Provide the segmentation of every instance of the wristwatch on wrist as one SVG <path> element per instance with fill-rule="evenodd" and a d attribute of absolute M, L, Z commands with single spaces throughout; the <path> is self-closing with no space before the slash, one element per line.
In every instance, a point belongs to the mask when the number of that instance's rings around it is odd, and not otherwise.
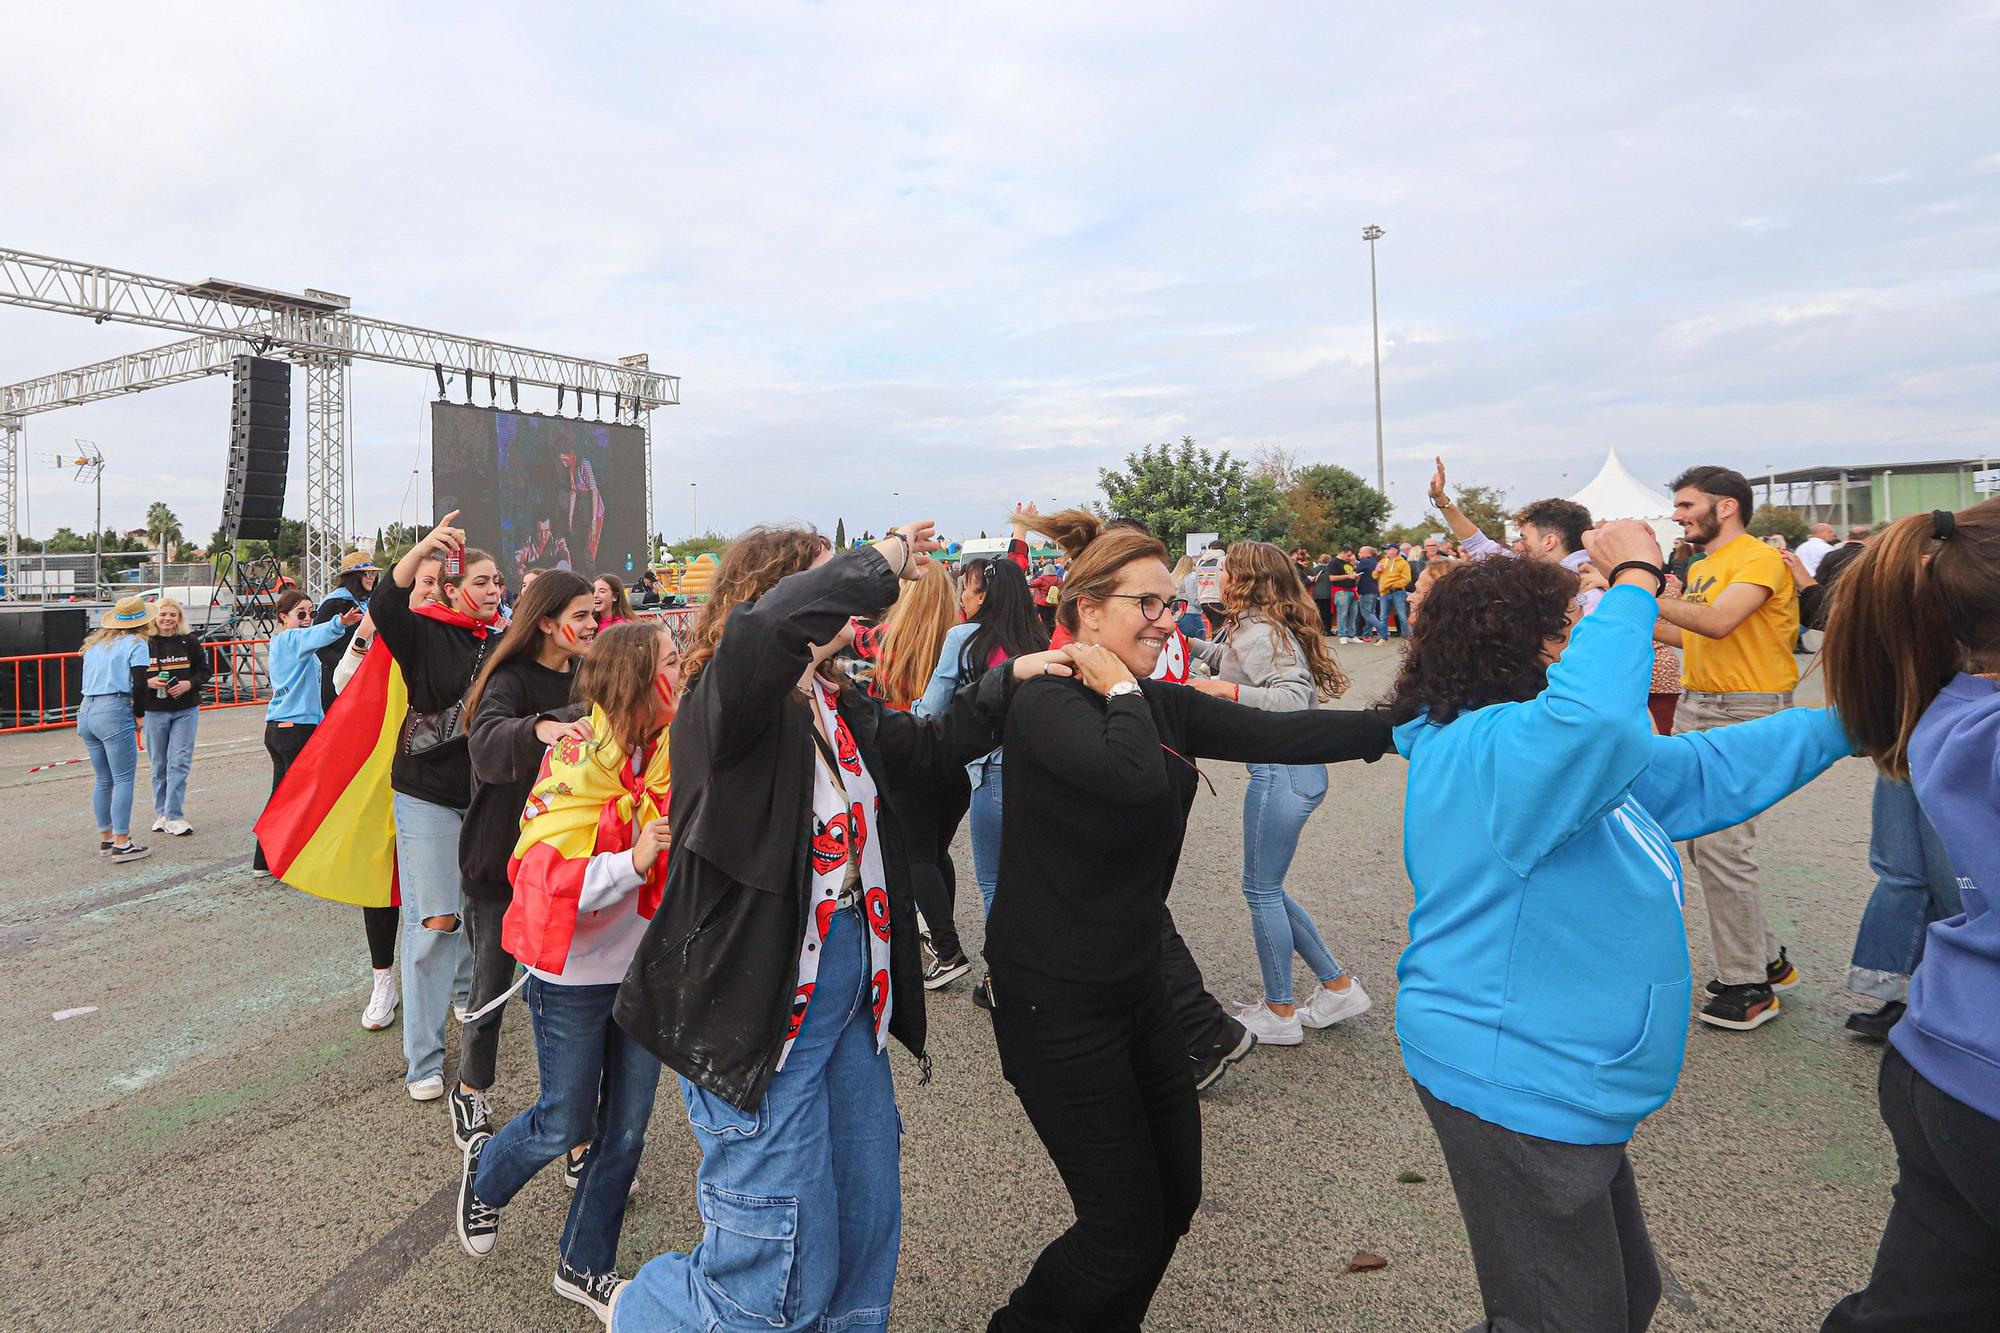
<path fill-rule="evenodd" d="M 1140 688 L 1136 681 L 1126 680 L 1113 685 L 1105 694 L 1107 700 L 1117 698 L 1122 696 L 1141 693 Z"/>

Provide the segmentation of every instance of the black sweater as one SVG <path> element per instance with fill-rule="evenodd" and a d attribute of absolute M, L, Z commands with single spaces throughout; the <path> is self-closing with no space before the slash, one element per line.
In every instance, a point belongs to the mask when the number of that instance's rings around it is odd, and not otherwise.
<path fill-rule="evenodd" d="M 401 671 L 408 693 L 410 711 L 427 714 L 441 712 L 459 702 L 470 684 L 481 656 L 482 643 L 489 652 L 498 632 L 482 640 L 471 631 L 415 614 L 410 604 L 412 590 L 387 580 L 377 587 L 369 606 L 380 638 L 387 643 Z M 455 810 L 465 810 L 471 795 L 471 773 L 467 744 L 462 737 L 415 756 L 407 755 L 400 740 L 392 762 L 391 789 L 396 792 Z"/>
<path fill-rule="evenodd" d="M 567 721 L 582 715 L 584 706 L 570 703 L 574 674 L 555 671 L 529 659 L 506 663 L 490 676 L 468 731 L 473 790 L 461 830 L 459 857 L 466 896 L 504 903 L 512 898 L 507 866 L 519 834 L 522 810 L 537 776 L 547 748 L 536 736 L 536 726 L 543 720 Z"/>
<path fill-rule="evenodd" d="M 147 667 L 133 667 L 134 712 L 173 712 L 199 707 L 203 686 L 212 674 L 209 667 L 209 655 L 196 635 L 184 633 L 176 635 L 154 635 L 149 638 L 150 657 Z M 178 697 L 161 698 L 146 681 L 154 674 L 165 674 L 172 682 L 187 681 L 194 687 Z"/>
<path fill-rule="evenodd" d="M 1198 779 L 1191 760 L 1303 764 L 1379 758 L 1391 745 L 1391 728 L 1378 712 L 1334 710 L 1273 713 L 1214 698 L 1183 685 L 1145 680 L 1140 693 L 1107 700 L 1074 679 L 1047 677 L 1023 684 L 1009 706 L 1004 728 L 1007 763 L 998 890 L 987 924 L 986 952 L 999 1004 L 1012 994 L 1040 1004 L 1089 1005 L 1130 1003 L 1142 997 L 1160 960 L 1161 914 L 1176 868 Z"/>

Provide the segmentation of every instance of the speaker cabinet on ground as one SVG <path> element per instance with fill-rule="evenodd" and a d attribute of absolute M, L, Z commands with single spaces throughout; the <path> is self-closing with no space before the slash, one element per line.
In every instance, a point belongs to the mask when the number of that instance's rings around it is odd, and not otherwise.
<path fill-rule="evenodd" d="M 273 359 L 245 356 L 236 358 L 231 371 L 233 384 L 228 475 L 226 481 L 222 526 L 225 538 L 272 540 L 279 536 L 288 468 L 290 440 L 290 363 Z"/>

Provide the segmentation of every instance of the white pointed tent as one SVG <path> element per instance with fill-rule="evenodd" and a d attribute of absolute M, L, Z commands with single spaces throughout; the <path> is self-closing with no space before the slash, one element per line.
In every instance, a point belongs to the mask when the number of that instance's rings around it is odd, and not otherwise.
<path fill-rule="evenodd" d="M 1680 527 L 1672 518 L 1672 498 L 1666 491 L 1649 486 L 1634 476 L 1620 461 L 1614 447 L 1608 451 L 1606 460 L 1596 477 L 1570 498 L 1589 509 L 1593 520 L 1636 519 L 1648 522 L 1661 541 L 1663 555 L 1671 551 L 1674 543 L 1683 535 Z"/>

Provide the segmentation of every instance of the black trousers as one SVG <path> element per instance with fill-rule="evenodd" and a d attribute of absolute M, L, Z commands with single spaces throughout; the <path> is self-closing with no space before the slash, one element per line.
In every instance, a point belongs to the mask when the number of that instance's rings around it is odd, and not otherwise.
<path fill-rule="evenodd" d="M 463 901 L 467 941 L 472 960 L 472 975 L 467 1004 L 468 1011 L 476 1010 L 505 992 L 514 981 L 516 961 L 501 945 L 503 919 L 511 901 L 511 886 L 468 885 Z M 476 1021 L 460 1025 L 459 1080 L 468 1087 L 485 1091 L 493 1086 L 502 1019 L 505 1004 Z M 496 888 L 505 890 L 504 897 L 496 893 Z"/>
<path fill-rule="evenodd" d="M 1557 1330 L 1590 1330 L 1594 1333 L 1640 1333 L 1649 1326 L 1661 1295 L 1661 1281 L 1624 1144 L 1575 1145 L 1518 1133 L 1441 1102 L 1418 1084 L 1416 1092 L 1437 1133 L 1468 1235 L 1486 1317 L 1468 1333 L 1553 1333 Z"/>
<path fill-rule="evenodd" d="M 1010 999 L 1003 982 L 996 982 L 994 1025 L 1002 1068 L 1070 1193 L 1077 1216 L 1073 1224 L 1042 1251 L 1024 1280 L 988 1324 L 989 1333 L 1128 1333 L 1140 1329 L 1150 1302 L 1201 1198 L 1201 1119 L 1180 1028 L 1169 1013 L 1163 978 L 1157 977 L 1139 1002 L 1059 1009 Z"/>
<path fill-rule="evenodd" d="M 1242 1027 L 1206 989 L 1204 979 L 1184 939 L 1179 934 L 1169 910 L 1162 909 L 1162 957 L 1161 972 L 1165 1008 L 1182 1036 L 1188 1058 L 1205 1070 L 1212 1050 L 1219 1045 L 1226 1050 L 1234 1048 L 1242 1038 Z"/>
<path fill-rule="evenodd" d="M 954 768 L 946 781 L 917 788 L 889 790 L 887 797 L 901 829 L 910 868 L 913 895 L 931 934 L 933 945 L 940 959 L 954 959 L 964 954 L 955 925 L 956 873 L 950 845 L 969 808 L 972 786 L 962 768 Z"/>
<path fill-rule="evenodd" d="M 1899 1174 L 1868 1287 L 1842 1300 L 1825 1319 L 1822 1333 L 1971 1333 L 2000 1326 L 2000 1122 L 1952 1098 L 1924 1078 L 1892 1045 L 1886 1052 L 1878 1081 L 1879 1108 L 1896 1146 Z"/>
<path fill-rule="evenodd" d="M 273 766 L 272 793 L 276 791 L 286 773 L 316 729 L 312 724 L 283 724 L 267 722 L 264 733 L 264 744 Z M 252 865 L 257 869 L 266 871 L 268 867 L 261 844 L 257 844 Z"/>
<path fill-rule="evenodd" d="M 396 941 L 400 931 L 400 909 L 395 905 L 379 907 L 363 907 L 364 931 L 369 948 L 371 965 L 377 972 L 394 966 Z"/>

